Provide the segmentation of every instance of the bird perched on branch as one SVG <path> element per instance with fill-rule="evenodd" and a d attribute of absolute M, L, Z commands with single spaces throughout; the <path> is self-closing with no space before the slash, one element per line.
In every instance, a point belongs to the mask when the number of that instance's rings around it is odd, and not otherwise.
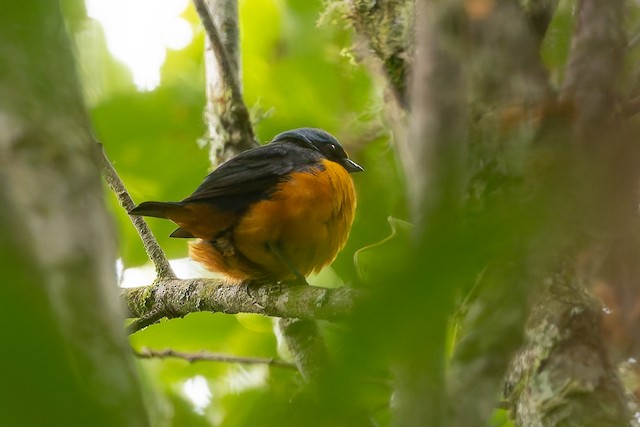
<path fill-rule="evenodd" d="M 220 166 L 205 178 L 192 195 L 179 202 L 145 202 L 131 210 L 130 214 L 170 219 L 179 226 L 170 236 L 174 237 L 199 239 L 190 244 L 190 256 L 205 266 L 208 270 L 222 274 L 229 284 L 258 279 L 293 280 L 306 283 L 305 277 L 331 263 L 346 243 L 354 217 L 356 197 L 350 173 L 364 170 L 361 166 L 351 160 L 336 138 L 322 129 L 300 128 L 279 134 L 268 144 L 243 152 Z"/>

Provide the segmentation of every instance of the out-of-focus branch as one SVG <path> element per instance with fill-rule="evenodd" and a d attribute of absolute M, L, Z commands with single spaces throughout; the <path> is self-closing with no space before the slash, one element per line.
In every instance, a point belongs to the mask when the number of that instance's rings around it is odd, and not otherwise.
<path fill-rule="evenodd" d="M 115 231 L 104 200 L 95 145 L 92 140 L 89 110 L 85 104 L 72 37 L 68 33 L 60 1 L 25 3 L 2 2 L 0 17 L 0 50 L 2 58 L 0 82 L 0 255 L 3 277 L 0 293 L 0 321 L 5 349 L 0 356 L 0 375 L 5 392 L 0 402 L 2 425 L 77 425 L 143 427 L 150 425 L 139 378 L 122 329 L 122 319 L 115 286 Z M 38 360 L 40 353 L 47 360 Z"/>
<path fill-rule="evenodd" d="M 239 40 L 239 32 L 237 0 L 193 0 L 207 34 L 205 57 L 206 63 L 207 93 L 207 112 L 206 116 L 211 146 L 210 157 L 213 167 L 227 160 L 240 152 L 256 146 L 254 134 L 249 112 L 243 100 L 240 81 Z"/>
<path fill-rule="evenodd" d="M 191 363 L 201 361 L 230 363 L 247 364 L 260 364 L 289 369 L 296 369 L 295 365 L 281 360 L 270 358 L 246 357 L 236 356 L 205 351 L 201 351 L 194 353 L 181 352 L 171 349 L 156 350 L 147 348 L 144 348 L 139 351 L 134 351 L 134 354 L 141 359 L 157 359 L 174 358 L 186 360 Z"/>
<path fill-rule="evenodd" d="M 562 99 L 576 108 L 578 135 L 585 136 L 589 134 L 588 130 L 609 122 L 616 112 L 618 106 L 619 86 L 623 69 L 623 60 L 625 49 L 624 18 L 624 0 L 582 0 L 577 3 L 576 26 L 572 39 L 571 49 L 562 92 Z"/>
<path fill-rule="evenodd" d="M 152 232 L 144 220 L 142 216 L 129 216 L 142 241 L 145 251 L 154 265 L 157 277 L 167 279 L 172 279 L 176 278 L 175 274 L 169 263 L 163 250 L 159 245 Z M 97 143 L 97 156 L 102 168 L 102 173 L 105 180 L 123 208 L 128 212 L 135 207 L 134 203 L 121 180 L 112 165 L 105 152 L 102 144 Z"/>
<path fill-rule="evenodd" d="M 522 7 L 525 11 L 527 20 L 533 34 L 540 44 L 545 36 L 558 5 L 559 0 L 520 0 Z"/>
<path fill-rule="evenodd" d="M 470 42 L 473 46 L 465 60 L 469 63 L 469 91 L 474 95 L 470 125 L 474 175 L 467 187 L 467 208 L 474 212 L 473 217 L 480 220 L 476 227 L 487 230 L 493 227 L 498 234 L 504 233 L 502 238 L 494 240 L 496 251 L 488 256 L 489 262 L 477 284 L 477 291 L 464 307 L 465 313 L 460 323 L 460 339 L 455 348 L 447 377 L 451 418 L 448 427 L 483 427 L 495 409 L 497 395 L 500 391 L 505 373 L 514 354 L 521 345 L 528 309 L 529 293 L 535 292 L 537 282 L 530 277 L 533 273 L 525 260 L 534 251 L 521 242 L 531 242 L 533 233 L 541 234 L 540 225 L 528 217 L 536 210 L 531 207 L 532 190 L 522 165 L 517 165 L 505 152 L 524 154 L 532 144 L 535 133 L 527 130 L 534 129 L 541 123 L 536 118 L 552 98 L 547 73 L 540 59 L 540 46 L 557 2 L 542 0 L 527 1 L 526 10 L 515 0 L 494 1 L 489 8 L 466 6 L 467 21 L 473 35 Z M 520 236 L 521 240 L 504 238 L 509 234 Z M 493 221 L 501 217 L 500 226 Z"/>
<path fill-rule="evenodd" d="M 628 100 L 622 108 L 622 112 L 625 118 L 630 118 L 635 116 L 640 113 L 640 94 Z"/>
<path fill-rule="evenodd" d="M 328 352 L 323 338 L 318 329 L 316 322 L 312 320 L 306 320 L 283 318 L 278 320 L 278 327 L 281 334 L 290 351 L 295 364 L 298 370 L 306 381 L 313 383 L 318 383 L 321 379 L 320 373 L 329 369 L 331 364 Z"/>
<path fill-rule="evenodd" d="M 463 11 L 458 2 L 436 2 L 421 0 L 416 2 L 415 21 L 415 55 L 410 94 L 411 116 L 409 120 L 409 139 L 398 141 L 398 150 L 404 166 L 412 215 L 417 226 L 415 236 L 421 258 L 411 268 L 413 276 L 393 298 L 400 298 L 391 304 L 406 306 L 407 311 L 421 314 L 407 317 L 411 323 L 397 325 L 407 331 L 395 359 L 395 394 L 398 403 L 394 409 L 395 423 L 399 425 L 427 425 L 436 427 L 447 425 L 445 378 L 447 312 L 451 305 L 450 298 L 458 282 L 443 263 L 432 262 L 437 253 L 444 259 L 452 255 L 441 255 L 451 250 L 447 242 L 459 236 L 460 209 L 463 198 L 462 173 L 466 151 L 467 127 L 466 79 L 464 69 L 460 66 L 463 56 L 463 29 L 450 23 L 464 19 Z M 422 291 L 421 298 L 437 307 L 430 311 L 425 304 L 401 296 L 412 295 L 426 283 L 436 280 L 447 282 L 438 284 L 448 292 L 435 290 Z"/>
<path fill-rule="evenodd" d="M 576 272 L 569 266 L 564 266 L 548 280 L 549 284 L 532 310 L 527 331 L 526 344 L 514 361 L 512 369 L 504 387 L 517 425 L 595 425 L 605 427 L 630 426 L 630 417 L 623 388 L 618 378 L 616 367 L 610 363 L 605 342 L 602 338 L 601 307 L 585 290 L 579 282 Z"/>
<path fill-rule="evenodd" d="M 460 61 L 463 56 L 462 30 L 450 25 L 450 19 L 464 19 L 458 5 L 448 1 L 438 5 L 418 0 L 416 7 L 416 38 L 417 42 L 413 73 L 413 86 L 411 92 L 412 118 L 410 122 L 410 135 L 406 146 L 400 145 L 399 149 L 408 182 L 409 198 L 413 203 L 412 210 L 418 229 L 424 231 L 425 221 L 434 210 L 452 213 L 459 211 L 463 190 L 462 169 L 465 157 L 467 136 L 467 104 L 465 98 L 467 83 Z"/>
<path fill-rule="evenodd" d="M 482 116 L 491 110 L 501 109 L 514 104 L 521 104 L 525 108 L 540 108 L 542 103 L 550 96 L 551 89 L 548 80 L 547 71 L 540 58 L 540 46 L 554 7 L 546 5 L 544 1 L 529 2 L 529 11 L 523 9 L 516 0 L 503 0 L 494 3 L 488 10 L 466 8 L 469 30 L 472 35 L 468 61 L 473 65 L 468 68 L 473 87 L 469 90 L 474 94 L 474 106 Z M 544 27 L 535 30 L 531 21 L 537 13 L 543 13 L 545 22 L 539 23 Z M 523 111 L 523 116 L 520 124 L 526 124 L 527 113 Z"/>
<path fill-rule="evenodd" d="M 215 279 L 159 279 L 150 286 L 124 289 L 121 295 L 127 305 L 131 317 L 161 319 L 183 317 L 190 313 L 201 311 L 228 313 L 254 313 L 278 317 L 337 321 L 348 317 L 356 300 L 360 294 L 353 289 L 347 288 L 329 289 L 309 286 L 273 284 L 226 285 Z M 135 332 L 136 328 L 131 328 L 129 332 Z M 142 322 L 141 327 L 149 326 Z"/>
<path fill-rule="evenodd" d="M 353 394 L 353 382 L 383 385 L 387 385 L 376 378 L 366 378 L 355 376 L 353 372 L 340 369 L 340 362 L 334 359 L 326 343 L 325 337 L 316 320 L 307 320 L 283 318 L 278 321 L 277 327 L 283 341 L 288 348 L 295 365 L 305 381 L 303 385 L 292 398 L 292 403 L 297 406 L 305 406 L 312 402 L 314 407 L 319 403 L 322 408 L 326 408 L 327 413 L 322 415 L 326 422 L 310 422 L 316 425 L 335 425 L 374 426 L 363 404 Z M 338 418 L 330 414 L 340 414 Z"/>
<path fill-rule="evenodd" d="M 598 254 L 597 263 L 603 267 L 597 278 L 592 279 L 597 293 L 613 311 L 606 319 L 607 336 L 615 350 L 612 354 L 614 358 L 639 357 L 640 339 L 636 331 L 640 322 L 638 311 L 640 296 L 638 258 L 640 243 L 638 236 L 640 221 L 638 217 L 638 188 L 640 153 L 637 144 L 638 130 L 633 121 L 624 120 L 638 111 L 638 99 L 633 99 L 623 106 L 621 82 L 625 82 L 623 66 L 626 44 L 624 29 L 626 5 L 623 0 L 581 0 L 578 5 L 576 24 L 563 96 L 575 109 L 575 145 L 584 149 L 580 152 L 583 169 L 581 179 L 585 188 L 583 197 L 584 211 L 591 211 L 589 227 L 598 232 L 594 244 L 608 249 Z"/>

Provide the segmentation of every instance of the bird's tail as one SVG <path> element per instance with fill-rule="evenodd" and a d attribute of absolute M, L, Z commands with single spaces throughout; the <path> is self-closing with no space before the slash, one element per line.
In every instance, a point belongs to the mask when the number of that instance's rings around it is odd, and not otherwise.
<path fill-rule="evenodd" d="M 147 201 L 149 202 L 144 202 L 127 212 L 131 215 L 146 216 L 160 218 L 171 218 L 172 214 L 181 209 L 184 205 L 179 202 L 165 202 Z"/>

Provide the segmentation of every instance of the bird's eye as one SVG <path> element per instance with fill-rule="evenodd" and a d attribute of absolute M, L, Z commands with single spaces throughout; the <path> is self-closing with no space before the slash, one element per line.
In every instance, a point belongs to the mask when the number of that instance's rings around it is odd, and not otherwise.
<path fill-rule="evenodd" d="M 337 151 L 337 146 L 335 144 L 331 143 L 330 142 L 329 146 L 328 146 L 331 151 Z"/>

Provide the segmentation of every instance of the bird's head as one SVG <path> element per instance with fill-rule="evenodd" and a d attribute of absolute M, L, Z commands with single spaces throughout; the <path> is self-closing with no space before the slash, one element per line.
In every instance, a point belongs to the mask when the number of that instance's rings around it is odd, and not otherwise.
<path fill-rule="evenodd" d="M 322 156 L 343 166 L 349 173 L 363 171 L 362 167 L 350 159 L 348 155 L 336 138 L 324 130 L 316 128 L 299 128 L 277 134 L 271 142 L 289 142 L 310 149 L 318 151 Z"/>

